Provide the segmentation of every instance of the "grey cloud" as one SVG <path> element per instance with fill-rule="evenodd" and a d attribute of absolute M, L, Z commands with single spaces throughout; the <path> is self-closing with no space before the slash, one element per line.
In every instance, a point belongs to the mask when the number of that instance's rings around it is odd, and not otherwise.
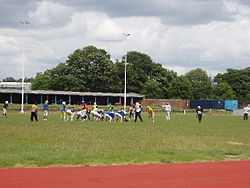
<path fill-rule="evenodd" d="M 192 1 L 194 2 L 185 3 L 181 6 L 177 6 L 172 8 L 172 10 L 169 10 L 167 14 L 163 15 L 162 19 L 163 23 L 174 25 L 188 25 L 205 24 L 214 21 L 232 21 L 235 19 L 233 18 L 234 14 L 233 13 L 225 9 L 225 8 L 222 2 L 218 1 L 208 1 L 196 2 Z"/>
<path fill-rule="evenodd" d="M 186 25 L 205 24 L 214 21 L 229 21 L 233 20 L 233 13 L 226 9 L 222 0 L 180 0 L 176 1 L 170 0 L 126 0 L 128 1 L 120 0 L 107 0 L 103 1 L 97 0 L 75 0 L 71 1 L 67 0 L 47 0 L 47 2 L 52 2 L 61 4 L 72 7 L 76 11 L 98 11 L 106 14 L 111 17 L 130 17 L 135 16 L 150 17 L 155 16 L 161 18 L 162 23 L 172 25 Z M 0 15 L 2 19 L 0 21 L 0 27 L 19 27 L 17 22 L 21 19 L 27 19 L 30 11 L 34 12 L 36 9 L 39 2 L 43 2 L 45 0 L 0 0 Z M 59 19 L 55 19 L 54 23 L 55 27 L 58 23 L 60 25 L 64 22 Z M 250 4 L 249 1 L 240 0 L 237 2 L 244 4 Z M 64 14 L 62 20 L 66 19 Z"/>
<path fill-rule="evenodd" d="M 37 2 L 42 1 L 40 0 L 35 1 L 33 0 L 0 0 L 0 18 L 1 16 L 0 23 L 0 27 L 3 28 L 15 28 L 20 27 L 19 21 L 24 19 L 27 20 L 28 18 L 28 11 L 34 10 Z"/>
<path fill-rule="evenodd" d="M 44 15 L 46 16 L 50 16 L 49 19 L 50 19 L 48 23 L 44 24 L 38 21 L 41 20 L 43 15 L 39 16 L 37 13 L 39 3 L 46 2 L 54 2 L 50 0 L 44 1 L 46 0 L 0 0 L 0 15 L 2 19 L 0 19 L 0 28 L 22 28 L 21 23 L 20 25 L 20 20 L 26 20 L 32 23 L 29 27 L 30 28 L 49 28 L 60 26 L 67 24 L 70 20 L 73 13 L 73 8 L 69 7 L 66 10 L 67 6 L 64 11 L 65 12 L 57 12 L 57 10 L 49 10 L 49 15 Z M 54 7 L 43 7 L 45 12 L 48 8 L 52 9 Z"/>
<path fill-rule="evenodd" d="M 212 21 L 233 21 L 233 13 L 226 9 L 224 5 L 223 1 L 213 0 L 206 0 L 202 1 L 194 0 L 180 0 L 176 1 L 168 0 L 135 0 L 127 1 L 107 0 L 101 4 L 99 0 L 91 0 L 79 1 L 81 0 L 70 1 L 62 0 L 62 2 L 70 6 L 76 7 L 79 10 L 93 10 L 107 13 L 111 17 L 122 17 L 139 16 L 143 16 L 147 17 L 156 16 L 161 18 L 163 23 L 173 25 L 183 25 L 204 24 L 208 23 Z"/>
<path fill-rule="evenodd" d="M 250 1 L 248 0 L 237 0 L 237 2 L 239 2 L 241 4 L 248 6 L 250 6 Z"/>

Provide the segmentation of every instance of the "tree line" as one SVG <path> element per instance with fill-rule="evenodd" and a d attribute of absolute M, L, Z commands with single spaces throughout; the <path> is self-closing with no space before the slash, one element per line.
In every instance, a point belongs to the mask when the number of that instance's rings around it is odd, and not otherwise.
<path fill-rule="evenodd" d="M 227 69 L 227 72 L 222 74 L 220 73 L 213 78 L 209 76 L 205 70 L 198 68 L 189 72 L 184 75 L 178 76 L 176 72 L 166 69 L 160 64 L 153 61 L 151 57 L 146 54 L 135 51 L 131 51 L 127 53 L 127 92 L 132 92 L 144 94 L 146 98 L 159 99 L 210 99 L 233 100 L 235 99 L 246 102 L 250 102 L 250 67 L 241 70 L 231 69 Z M 109 53 L 103 49 L 99 49 L 93 46 L 88 46 L 81 49 L 78 49 L 68 56 L 67 60 L 58 64 L 56 67 L 37 74 L 34 78 L 29 78 L 25 79 L 32 82 L 32 90 L 38 90 L 74 91 L 83 92 L 124 92 L 124 74 L 125 56 L 120 60 L 112 61 Z M 8 77 L 2 81 L 9 81 L 13 77 Z"/>

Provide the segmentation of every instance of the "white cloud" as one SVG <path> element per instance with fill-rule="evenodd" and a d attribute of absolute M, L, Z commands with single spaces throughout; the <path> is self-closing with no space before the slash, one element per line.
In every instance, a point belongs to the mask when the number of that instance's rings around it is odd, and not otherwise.
<path fill-rule="evenodd" d="M 10 54 L 16 54 L 19 50 L 17 46 L 18 45 L 17 41 L 14 37 L 6 36 L 1 36 L 0 34 L 0 48 L 1 56 L 10 56 Z"/>
<path fill-rule="evenodd" d="M 141 8 L 139 15 L 119 16 L 112 17 L 115 13 L 107 12 L 99 7 L 98 11 L 89 5 L 87 8 L 66 5 L 64 1 L 47 1 L 35 3 L 36 6 L 29 10 L 29 20 L 31 24 L 25 28 L 25 53 L 27 57 L 26 68 L 26 76 L 33 76 L 37 73 L 56 66 L 60 62 L 64 62 L 69 54 L 75 50 L 89 45 L 93 45 L 97 47 L 106 49 L 111 55 L 113 59 L 120 59 L 126 52 L 133 50 L 148 54 L 156 62 L 181 74 L 196 68 L 204 68 L 209 74 L 214 75 L 218 72 L 223 72 L 228 68 L 244 68 L 249 66 L 250 58 L 250 12 L 249 7 L 240 3 L 240 1 L 220 1 L 220 3 L 216 3 L 216 18 L 208 18 L 211 11 L 207 10 L 208 16 L 201 19 L 208 21 L 195 21 L 195 17 L 191 16 L 193 20 L 191 25 L 172 20 L 175 24 L 163 20 L 163 16 L 169 15 L 169 18 L 174 19 L 174 15 L 178 15 L 178 19 L 186 14 L 182 11 L 186 7 L 177 2 L 173 3 L 169 2 L 172 8 L 163 7 L 161 11 L 168 11 L 163 15 L 162 13 L 158 15 L 153 13 L 143 15 L 143 5 L 145 5 L 145 12 L 150 6 L 157 7 L 165 6 L 165 1 L 145 1 Z M 0 79 L 10 76 L 20 77 L 21 63 L 20 64 L 22 35 L 24 30 L 20 24 L 18 28 L 12 29 L 0 28 L 0 64 L 2 69 Z M 184 2 L 189 8 L 194 2 L 196 9 L 188 9 L 188 14 L 196 15 L 200 15 L 205 6 L 212 7 L 213 3 L 208 1 L 202 1 L 188 0 Z M 127 39 L 121 35 L 124 33 L 132 33 Z M 90 4 L 96 1 L 89 1 Z M 226 19 L 230 17 L 234 19 Z"/>
<path fill-rule="evenodd" d="M 47 27 L 45 26 L 54 27 L 64 25 L 69 21 L 70 21 L 70 17 L 73 13 L 74 10 L 70 7 L 68 7 L 59 3 L 55 3 L 48 1 L 42 1 L 37 3 L 37 8 L 34 12 L 32 11 L 28 13 L 31 22 L 36 26 L 42 27 L 40 26 Z"/>
<path fill-rule="evenodd" d="M 123 29 L 117 24 L 112 20 L 111 19 L 107 19 L 98 25 L 93 34 L 97 41 L 109 42 L 110 41 L 121 41 L 122 39 L 122 35 Z"/>

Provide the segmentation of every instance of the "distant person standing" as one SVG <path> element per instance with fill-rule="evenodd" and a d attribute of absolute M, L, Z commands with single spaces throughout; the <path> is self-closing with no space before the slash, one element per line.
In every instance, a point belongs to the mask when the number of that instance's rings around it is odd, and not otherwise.
<path fill-rule="evenodd" d="M 81 103 L 82 109 L 86 109 L 87 105 L 84 100 L 83 102 L 82 100 L 82 105 Z"/>
<path fill-rule="evenodd" d="M 8 101 L 5 101 L 4 105 L 3 106 L 3 110 L 2 117 L 7 117 Z"/>
<path fill-rule="evenodd" d="M 143 122 L 141 115 L 142 107 L 139 103 L 140 102 L 136 102 L 135 107 L 135 117 L 134 122 L 138 121 L 137 120 L 137 117 L 139 117 L 140 121 Z"/>
<path fill-rule="evenodd" d="M 154 124 L 154 118 L 155 114 L 153 110 L 150 106 L 147 106 L 146 111 L 147 109 L 148 115 L 149 120 L 151 120 Z"/>
<path fill-rule="evenodd" d="M 98 106 L 96 102 L 94 102 L 94 104 L 92 108 L 93 111 L 98 111 Z"/>
<path fill-rule="evenodd" d="M 114 107 L 110 102 L 108 106 L 107 105 L 108 109 L 108 112 L 113 112 Z"/>
<path fill-rule="evenodd" d="M 202 106 L 198 106 L 196 110 L 197 115 L 199 123 L 201 123 L 203 111 L 204 110 L 200 107 Z"/>
<path fill-rule="evenodd" d="M 48 112 L 49 107 L 48 102 L 48 101 L 47 99 L 43 105 L 43 109 L 44 113 L 43 116 L 43 120 L 47 121 L 49 113 Z"/>
<path fill-rule="evenodd" d="M 129 120 L 130 120 L 132 116 L 133 120 L 135 116 L 134 117 L 135 109 L 135 105 L 133 104 L 131 104 L 129 108 Z"/>
<path fill-rule="evenodd" d="M 249 105 L 245 107 L 244 108 L 243 119 L 244 121 L 248 120 L 248 116 L 250 111 L 250 106 L 249 108 L 250 105 Z"/>
<path fill-rule="evenodd" d="M 36 101 L 34 105 L 32 105 L 30 120 L 33 122 L 34 117 L 37 122 L 38 120 L 38 114 L 37 116 L 38 108 L 37 103 Z"/>
<path fill-rule="evenodd" d="M 161 106 L 165 109 L 166 115 L 166 120 L 170 120 L 171 118 L 171 106 L 168 102 L 167 104 Z"/>
<path fill-rule="evenodd" d="M 66 107 L 67 109 L 66 103 L 64 100 L 61 105 L 61 117 L 65 122 L 66 120 Z"/>

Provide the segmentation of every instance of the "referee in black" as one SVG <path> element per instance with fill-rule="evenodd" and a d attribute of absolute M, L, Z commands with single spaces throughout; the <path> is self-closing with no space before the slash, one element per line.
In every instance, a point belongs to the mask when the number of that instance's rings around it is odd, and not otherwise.
<path fill-rule="evenodd" d="M 136 102 L 135 107 L 135 117 L 134 122 L 138 121 L 137 120 L 137 117 L 139 117 L 140 121 L 143 122 L 141 115 L 142 107 L 138 102 Z"/>
<path fill-rule="evenodd" d="M 203 109 L 202 110 L 201 106 L 198 106 L 196 110 L 197 115 L 199 123 L 201 123 L 202 119 Z"/>

